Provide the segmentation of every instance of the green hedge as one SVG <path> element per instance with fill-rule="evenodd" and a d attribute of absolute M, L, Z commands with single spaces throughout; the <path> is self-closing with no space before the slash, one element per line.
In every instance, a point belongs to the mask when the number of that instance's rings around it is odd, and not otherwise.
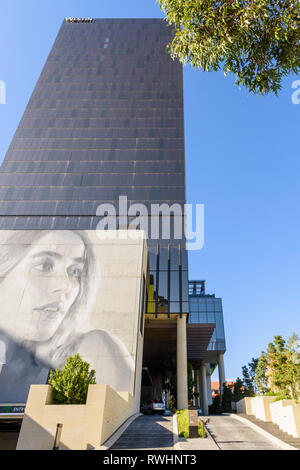
<path fill-rule="evenodd" d="M 176 411 L 178 425 L 178 429 L 179 437 L 189 438 L 189 413 L 187 409 L 184 410 L 180 410 Z M 202 438 L 202 426 L 200 418 L 198 420 L 198 436 Z M 205 437 L 207 437 L 207 434 L 205 430 Z"/>

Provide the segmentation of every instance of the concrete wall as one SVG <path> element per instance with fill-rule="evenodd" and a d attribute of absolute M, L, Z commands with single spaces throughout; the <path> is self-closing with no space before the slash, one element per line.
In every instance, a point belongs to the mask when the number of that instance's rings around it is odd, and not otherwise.
<path fill-rule="evenodd" d="M 251 402 L 252 412 L 256 418 L 266 422 L 268 421 L 272 421 L 271 416 L 270 408 L 270 404 L 274 402 L 275 401 L 275 397 L 267 396 L 258 396 L 253 398 L 252 398 Z"/>
<path fill-rule="evenodd" d="M 53 405 L 53 398 L 52 387 L 45 385 L 32 385 L 30 391 L 17 446 L 17 450 L 49 450 L 53 448 L 57 424 L 63 424 L 60 445 L 60 450 L 79 450 L 92 449 L 100 445 L 129 417 L 137 411 L 137 401 L 127 392 L 116 392 L 106 385 L 90 385 L 86 405 Z"/>
<path fill-rule="evenodd" d="M 245 414 L 249 414 L 249 415 L 253 414 L 251 405 L 252 399 L 251 397 L 245 397 L 245 398 L 241 400 L 236 403 L 236 409 L 237 413 Z"/>
<path fill-rule="evenodd" d="M 0 231 L 0 364 L 4 363 L 0 372 L 0 403 L 25 403 L 31 384 L 46 384 L 49 369 L 62 368 L 67 357 L 79 353 L 96 371 L 96 383 L 109 385 L 116 391 L 126 391 L 133 395 L 139 394 L 140 386 L 142 339 L 140 328 L 142 275 L 147 279 L 147 250 L 143 232 L 135 232 L 135 239 L 125 231 L 105 231 L 99 239 L 99 231 L 60 231 L 23 230 L 19 231 Z"/>
<path fill-rule="evenodd" d="M 83 233 L 50 233 L 58 245 L 52 244 L 42 236 L 34 247 L 35 251 L 30 248 L 30 257 L 44 253 L 50 258 L 50 253 L 54 253 L 65 262 L 61 268 L 61 273 L 65 272 L 66 268 L 75 255 L 78 263 L 78 247 L 82 248 L 82 240 L 85 241 L 84 262 L 87 262 L 88 280 L 92 287 L 89 291 L 89 296 L 84 295 L 78 311 L 71 311 L 73 323 L 81 326 L 79 332 L 73 329 L 68 318 L 58 327 L 59 333 L 64 333 L 67 326 L 67 335 L 56 334 L 54 339 L 65 340 L 60 344 L 65 356 L 78 352 L 96 371 L 97 384 L 89 387 L 86 405 L 57 405 L 53 403 L 52 388 L 47 385 L 31 385 L 19 439 L 17 449 L 52 449 L 57 423 L 63 423 L 61 449 L 85 449 L 100 446 L 129 417 L 139 411 L 140 405 L 143 348 L 143 321 L 141 323 L 143 290 L 144 286 L 143 277 L 147 280 L 147 267 L 148 255 L 143 233 L 136 234 L 136 239 L 128 238 L 127 232 L 119 231 L 117 235 L 124 238 L 115 239 L 114 233 L 106 234 L 107 239 L 98 239 L 95 232 Z M 46 364 L 54 368 L 56 358 L 54 346 L 60 347 L 50 339 L 42 342 L 43 350 L 38 354 L 44 354 Z M 57 273 L 43 281 L 50 290 L 58 289 Z M 14 372 L 19 391 L 24 392 L 21 371 L 10 368 Z M 35 369 L 27 368 L 31 382 L 42 380 L 40 376 L 34 377 Z M 2 382 L 9 388 L 13 389 L 11 381 Z M 36 326 L 33 332 L 41 335 L 41 330 Z M 87 283 L 82 279 L 82 287 L 88 289 Z M 68 248 L 66 244 L 66 238 L 72 246 Z M 35 354 L 36 361 L 40 360 L 40 355 Z M 25 321 L 22 332 L 26 335 Z M 77 278 L 71 282 L 78 284 Z M 5 374 L 4 379 L 12 378 Z M 8 367 L 15 364 L 8 362 Z"/>
<path fill-rule="evenodd" d="M 253 415 L 257 418 L 263 421 L 270 421 L 278 425 L 280 429 L 281 429 L 294 437 L 300 437 L 300 403 L 297 403 L 293 400 L 283 400 L 275 401 L 276 397 L 258 396 L 260 397 L 247 397 L 237 403 L 237 413 Z"/>

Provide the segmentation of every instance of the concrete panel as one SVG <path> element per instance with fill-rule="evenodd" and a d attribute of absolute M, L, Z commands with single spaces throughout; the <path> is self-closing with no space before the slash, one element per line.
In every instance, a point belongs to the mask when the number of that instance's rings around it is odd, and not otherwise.
<path fill-rule="evenodd" d="M 244 414 L 252 415 L 253 414 L 251 405 L 252 397 L 245 397 L 245 398 L 241 400 L 236 403 L 236 409 L 237 413 Z"/>
<path fill-rule="evenodd" d="M 281 430 L 287 433 L 296 438 L 300 437 L 300 404 L 298 404 L 293 400 L 281 400 L 271 404 L 270 407 L 271 417 L 273 422 L 278 425 Z"/>
<path fill-rule="evenodd" d="M 97 231 L 75 231 L 63 230 L 53 231 L 24 230 L 20 231 L 0 231 L 0 403 L 26 403 L 30 384 L 46 384 L 49 369 L 62 368 L 67 357 L 79 353 L 96 371 L 96 383 L 109 385 L 115 390 L 128 392 L 133 395 L 138 373 L 136 367 L 138 354 L 142 354 L 139 329 L 141 309 L 140 303 L 142 278 L 147 276 L 147 249 L 143 232 L 135 233 L 135 238 L 128 238 L 128 231 L 106 232 L 104 239 L 99 238 Z"/>
<path fill-rule="evenodd" d="M 266 422 L 267 421 L 272 421 L 270 409 L 270 405 L 275 401 L 275 397 L 269 396 L 259 396 L 252 398 L 251 402 L 252 412 L 253 414 L 256 418 Z"/>

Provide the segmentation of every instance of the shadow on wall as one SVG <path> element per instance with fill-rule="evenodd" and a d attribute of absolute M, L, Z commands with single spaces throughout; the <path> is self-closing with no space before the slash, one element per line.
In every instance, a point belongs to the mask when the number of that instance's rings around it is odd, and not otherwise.
<path fill-rule="evenodd" d="M 0 358 L 0 403 L 26 403 L 31 384 L 46 384 L 51 365 L 44 360 L 38 360 L 35 354 L 34 345 L 24 342 L 23 344 L 16 341 L 6 332 L 0 329 L 0 343 L 5 346 L 3 349 L 4 353 Z"/>
<path fill-rule="evenodd" d="M 48 431 L 36 421 L 27 416 L 26 417 L 26 422 L 24 417 L 23 424 L 27 425 L 26 426 L 26 432 L 31 434 L 34 445 L 30 450 L 53 450 L 54 445 L 55 441 L 56 429 L 56 424 L 53 425 L 53 433 Z M 71 450 L 61 441 L 59 446 L 59 450 Z M 17 445 L 16 450 L 23 450 L 18 448 L 20 439 L 20 435 Z"/>
<path fill-rule="evenodd" d="M 17 443 L 20 431 L 22 420 L 16 419 L 11 420 L 9 419 L 0 420 L 0 451 L 5 450 L 16 450 Z"/>

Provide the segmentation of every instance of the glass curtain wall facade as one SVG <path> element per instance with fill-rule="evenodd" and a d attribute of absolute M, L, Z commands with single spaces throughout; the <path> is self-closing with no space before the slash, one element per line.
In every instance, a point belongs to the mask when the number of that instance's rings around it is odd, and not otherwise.
<path fill-rule="evenodd" d="M 113 203 L 119 216 L 118 208 L 119 196 L 126 196 L 128 205 L 143 203 L 150 210 L 151 204 L 179 204 L 182 209 L 185 202 L 185 170 L 182 66 L 177 62 L 172 61 L 166 51 L 166 45 L 171 39 L 171 31 L 163 20 L 118 20 L 94 19 L 88 22 L 64 20 L 5 158 L 0 170 L 0 229 L 34 229 L 95 230 L 101 218 L 96 216 L 98 206 L 103 203 Z M 161 234 L 158 239 L 148 239 L 151 279 L 153 297 L 149 298 L 148 311 L 155 313 L 188 313 L 188 294 L 187 257 L 184 240 L 176 239 L 172 233 L 166 240 Z"/>
<path fill-rule="evenodd" d="M 203 324 L 207 323 L 216 325 L 212 336 L 206 351 L 215 351 L 224 353 L 226 350 L 224 325 L 222 303 L 222 298 L 216 298 L 214 294 L 206 294 L 204 287 L 202 291 L 200 287 L 204 286 L 203 281 L 190 281 L 189 286 L 189 318 L 188 323 L 198 323 Z"/>

